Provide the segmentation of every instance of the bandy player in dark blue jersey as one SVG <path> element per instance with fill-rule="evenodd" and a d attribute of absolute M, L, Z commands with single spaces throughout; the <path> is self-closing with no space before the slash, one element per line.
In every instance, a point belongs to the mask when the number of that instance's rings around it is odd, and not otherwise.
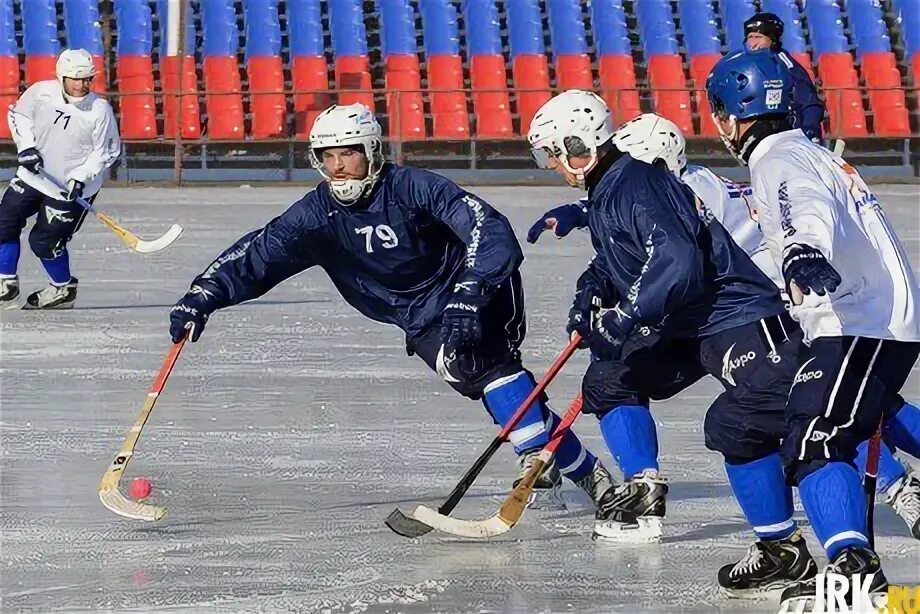
<path fill-rule="evenodd" d="M 382 152 L 381 129 L 372 112 L 362 104 L 329 107 L 318 116 L 310 134 L 310 161 L 326 180 L 261 229 L 248 233 L 222 253 L 202 274 L 195 278 L 188 293 L 172 308 L 170 334 L 175 342 L 189 330 L 192 342 L 198 339 L 211 313 L 261 296 L 286 279 L 311 267 L 322 267 L 347 303 L 372 320 L 397 326 L 406 333 L 407 353 L 418 355 L 460 394 L 483 403 L 495 422 L 504 425 L 535 386 L 532 374 L 523 367 L 519 349 L 525 334 L 524 300 L 519 269 L 524 257 L 508 220 L 485 202 L 436 173 L 386 162 Z M 539 485 L 548 490 L 558 485 L 560 472 L 583 488 L 599 506 L 614 491 L 610 474 L 570 431 L 556 454 L 557 464 L 542 475 Z M 531 407 L 509 436 L 519 457 L 523 476 L 559 420 L 542 399 Z"/>

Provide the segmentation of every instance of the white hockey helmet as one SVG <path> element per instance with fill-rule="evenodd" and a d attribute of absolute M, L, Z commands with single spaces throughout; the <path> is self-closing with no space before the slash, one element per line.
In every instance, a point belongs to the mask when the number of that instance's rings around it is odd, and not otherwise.
<path fill-rule="evenodd" d="M 96 76 L 96 70 L 92 56 L 89 52 L 83 49 L 65 49 L 59 56 L 56 63 L 56 76 L 63 89 L 63 80 L 65 77 L 73 79 L 84 79 Z M 79 97 L 69 96 L 65 90 L 64 95 L 68 102 L 74 103 L 82 100 L 86 97 Z"/>
<path fill-rule="evenodd" d="M 684 136 L 678 126 L 664 117 L 647 112 L 618 127 L 612 141 L 616 147 L 636 159 L 650 164 L 659 159 L 664 160 L 670 171 L 679 178 L 687 164 L 685 150 L 686 144 Z"/>
<path fill-rule="evenodd" d="M 331 193 L 337 201 L 344 205 L 351 205 L 370 192 L 376 182 L 385 161 L 381 136 L 382 132 L 374 114 L 368 107 L 360 103 L 354 103 L 350 105 L 334 105 L 326 109 L 318 115 L 310 132 L 310 146 L 309 155 L 312 166 L 328 181 Z M 327 148 L 361 146 L 367 158 L 368 164 L 368 173 L 364 179 L 333 180 L 324 167 L 321 156 L 322 150 Z"/>
<path fill-rule="evenodd" d="M 568 172 L 575 176 L 581 189 L 585 189 L 585 175 L 597 164 L 597 150 L 611 139 L 614 133 L 610 110 L 602 98 L 591 92 L 574 89 L 564 92 L 546 102 L 534 116 L 527 135 L 533 158 L 540 168 L 548 169 L 550 156 L 556 158 Z M 591 160 L 585 168 L 573 169 L 569 164 L 569 157 L 591 155 Z"/>

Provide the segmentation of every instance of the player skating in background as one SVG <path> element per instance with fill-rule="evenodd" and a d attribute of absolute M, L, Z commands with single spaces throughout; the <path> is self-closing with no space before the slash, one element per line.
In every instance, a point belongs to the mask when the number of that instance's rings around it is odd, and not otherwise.
<path fill-rule="evenodd" d="M 588 225 L 596 255 L 578 281 L 568 327 L 588 339 L 593 357 L 582 383 L 585 411 L 599 416 L 602 435 L 627 477 L 609 514 L 598 516 L 600 533 L 617 534 L 618 525 L 660 526 L 666 488 L 657 475 L 657 443 L 647 399 L 668 398 L 710 373 L 725 387 L 707 411 L 704 427 L 706 446 L 723 454 L 727 465 L 743 471 L 752 463 L 765 466 L 779 493 L 773 507 L 781 506 L 783 477 L 777 451 L 784 427 L 786 393 L 796 373 L 795 357 L 801 332 L 786 312 L 776 286 L 730 238 L 722 225 L 705 223 L 698 214 L 693 193 L 662 164 L 651 165 L 638 161 L 617 147 L 607 105 L 594 93 L 572 90 L 553 98 L 536 114 L 528 136 L 537 164 L 561 173 L 571 186 L 588 190 Z M 755 489 L 734 489 L 743 509 L 765 496 Z M 782 520 L 792 526 L 791 513 Z M 602 316 L 594 309 L 600 301 Z"/>
<path fill-rule="evenodd" d="M 803 505 L 830 560 L 827 571 L 847 576 L 874 574 L 870 590 L 882 590 L 887 583 L 867 534 L 866 502 L 853 461 L 857 446 L 874 432 L 882 418 L 898 417 L 904 408 L 899 393 L 920 351 L 920 297 L 907 254 L 878 202 L 854 168 L 810 140 L 789 123 L 792 83 L 786 63 L 768 50 L 730 54 L 717 64 L 706 83 L 715 122 L 726 147 L 741 163 L 750 167 L 755 211 L 774 262 L 781 270 L 792 304 L 790 312 L 804 330 L 807 342 L 801 349 L 800 367 L 788 399 L 788 430 L 781 449 L 788 482 L 798 485 Z M 784 602 L 815 594 L 814 578 L 783 591 Z"/>
<path fill-rule="evenodd" d="M 524 299 L 519 269 L 524 257 L 508 220 L 482 200 L 435 173 L 385 162 L 380 127 L 371 110 L 360 104 L 330 107 L 318 116 L 310 134 L 310 159 L 325 181 L 261 229 L 246 234 L 222 254 L 192 283 L 190 290 L 171 311 L 170 335 L 176 341 L 191 327 L 191 340 L 196 341 L 212 312 L 259 297 L 289 277 L 317 265 L 327 273 L 346 302 L 371 319 L 396 326 L 406 333 L 407 353 L 417 355 L 461 394 L 472 399 L 481 399 L 496 423 L 504 425 L 535 386 L 532 374 L 522 366 L 519 348 L 525 336 Z M 559 471 L 583 489 L 601 506 L 614 491 L 610 476 L 599 462 L 570 431 L 556 454 L 559 468 L 549 467 L 537 485 L 548 490 L 559 484 Z M 520 460 L 523 475 L 559 420 L 542 399 L 529 409 L 509 437 Z"/>
<path fill-rule="evenodd" d="M 749 255 L 756 265 L 780 287 L 785 286 L 779 267 L 775 263 L 753 214 L 753 196 L 749 185 L 736 183 L 720 177 L 704 166 L 688 165 L 685 153 L 685 139 L 677 126 L 665 118 L 652 114 L 645 114 L 621 126 L 614 135 L 614 145 L 639 160 L 650 163 L 660 160 L 694 192 L 701 216 L 706 220 L 716 220 L 724 226 L 738 245 Z M 881 502 L 890 505 L 903 519 L 914 537 L 920 539 L 920 474 L 908 472 L 907 467 L 896 459 L 888 445 L 882 445 L 881 450 L 877 488 Z M 913 456 L 920 458 L 920 409 L 897 396 L 901 408 L 886 424 L 886 439 Z M 528 232 L 528 240 L 533 244 L 544 230 L 553 230 L 556 237 L 562 237 L 575 228 L 585 227 L 587 223 L 586 203 L 578 202 L 553 208 L 541 217 Z M 633 447 L 658 451 L 655 423 L 645 412 L 633 409 L 623 415 L 625 431 L 635 433 Z M 865 471 L 868 442 L 864 440 L 858 447 L 856 463 L 861 472 Z M 634 471 L 658 470 L 657 457 L 646 459 L 649 466 L 629 467 Z M 650 441 L 642 441 L 642 437 L 655 437 Z"/>
<path fill-rule="evenodd" d="M 67 245 L 83 221 L 87 211 L 73 200 L 81 196 L 91 203 L 103 184 L 103 172 L 116 161 L 121 151 L 118 129 L 111 107 L 106 101 L 90 91 L 95 72 L 91 54 L 81 48 L 61 52 L 56 65 L 57 80 L 40 81 L 28 88 L 9 111 L 8 120 L 18 152 L 18 171 L 0 200 L 0 305 L 14 305 L 20 292 L 17 268 L 20 252 L 20 235 L 29 217 L 37 214 L 37 220 L 29 235 L 29 244 L 34 254 L 39 257 L 50 279 L 50 287 L 29 295 L 23 309 L 60 309 L 72 307 L 76 299 L 78 280 L 71 275 Z M 40 173 L 47 173 L 54 181 L 44 178 Z M 54 182 L 67 187 L 63 192 Z"/>

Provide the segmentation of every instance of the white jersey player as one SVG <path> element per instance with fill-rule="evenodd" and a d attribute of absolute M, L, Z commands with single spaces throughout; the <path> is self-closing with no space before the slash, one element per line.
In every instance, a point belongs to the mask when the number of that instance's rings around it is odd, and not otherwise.
<path fill-rule="evenodd" d="M 8 121 L 17 147 L 19 168 L 0 202 L 0 304 L 14 305 L 19 293 L 17 267 L 20 251 L 20 235 L 29 217 L 37 214 L 37 221 L 29 236 L 30 248 L 40 259 L 50 278 L 50 287 L 30 295 L 23 308 L 29 309 L 68 308 L 74 305 L 78 281 L 71 276 L 66 245 L 80 226 L 86 212 L 74 199 L 79 196 L 91 202 L 102 186 L 105 170 L 115 162 L 120 154 L 121 146 L 117 125 L 110 104 L 90 91 L 95 72 L 91 54 L 81 49 L 62 51 L 56 66 L 57 80 L 40 81 L 28 88 L 8 113 Z"/>
<path fill-rule="evenodd" d="M 870 591 L 883 591 L 887 583 L 873 548 L 860 476 L 851 463 L 858 443 L 872 435 L 883 418 L 887 423 L 902 406 L 899 393 L 920 353 L 920 295 L 906 253 L 877 199 L 852 167 L 790 126 L 791 80 L 787 66 L 769 50 L 733 53 L 716 64 L 706 84 L 716 126 L 729 151 L 742 163 L 750 166 L 758 219 L 775 263 L 779 266 L 793 304 L 791 313 L 804 329 L 808 342 L 801 351 L 799 372 L 790 391 L 787 406 L 787 431 L 781 446 L 787 481 L 798 486 L 800 497 L 830 561 L 827 572 L 849 577 L 872 577 Z M 816 578 L 803 578 L 802 582 L 787 589 L 782 596 L 787 604 L 814 599 Z"/>

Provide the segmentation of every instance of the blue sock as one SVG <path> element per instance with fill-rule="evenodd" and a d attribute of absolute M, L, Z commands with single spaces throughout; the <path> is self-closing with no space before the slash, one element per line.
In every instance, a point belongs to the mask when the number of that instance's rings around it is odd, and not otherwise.
<path fill-rule="evenodd" d="M 759 539 L 779 539 L 787 537 L 795 531 L 797 525 L 793 519 L 793 500 L 791 487 L 786 484 L 782 461 L 778 452 L 748 463 L 736 464 L 725 463 L 725 469 L 733 492 L 746 518 Z"/>
<path fill-rule="evenodd" d="M 69 255 L 66 248 L 60 255 L 52 259 L 42 259 L 41 261 L 53 284 L 58 285 L 63 285 L 71 281 L 71 276 L 69 264 Z"/>
<path fill-rule="evenodd" d="M 885 423 L 885 435 L 898 449 L 920 459 L 920 408 L 906 401 L 896 415 Z"/>
<path fill-rule="evenodd" d="M 826 550 L 828 557 L 832 560 L 845 546 L 856 545 L 868 546 L 866 535 L 866 511 L 867 503 L 861 487 L 860 477 L 855 468 L 844 462 L 832 461 L 799 481 L 799 491 L 803 506 L 812 524 L 816 536 Z"/>
<path fill-rule="evenodd" d="M 906 467 L 897 459 L 893 456 L 892 452 L 884 442 L 881 441 L 879 451 L 879 462 L 876 493 L 884 493 L 896 481 L 902 477 L 907 473 Z M 869 440 L 860 443 L 857 448 L 857 455 L 855 462 L 860 474 L 865 474 Z"/>
<path fill-rule="evenodd" d="M 20 244 L 18 240 L 16 241 L 6 242 L 0 243 L 0 275 L 7 276 L 14 276 L 17 271 L 17 267 L 20 254 Z"/>
<path fill-rule="evenodd" d="M 497 423 L 504 427 L 534 388 L 534 383 L 529 375 L 522 371 L 517 374 L 499 379 L 489 384 L 484 391 L 484 404 Z M 546 410 L 538 399 L 531 405 L 509 435 L 509 440 L 513 445 L 517 454 L 530 449 L 543 447 L 548 441 Z"/>
<path fill-rule="evenodd" d="M 563 437 L 562 441 L 556 449 L 555 457 L 557 465 L 561 473 L 571 480 L 576 481 L 588 475 L 593 469 L 597 459 L 580 441 L 574 431 L 570 430 Z M 554 413 L 549 412 L 553 432 L 561 422 L 560 418 Z"/>
<path fill-rule="evenodd" d="M 645 469 L 658 469 L 658 444 L 656 428 L 648 407 L 632 405 L 624 405 L 615 408 L 602 417 L 600 424 L 600 430 L 607 445 L 625 477 L 629 478 Z"/>

